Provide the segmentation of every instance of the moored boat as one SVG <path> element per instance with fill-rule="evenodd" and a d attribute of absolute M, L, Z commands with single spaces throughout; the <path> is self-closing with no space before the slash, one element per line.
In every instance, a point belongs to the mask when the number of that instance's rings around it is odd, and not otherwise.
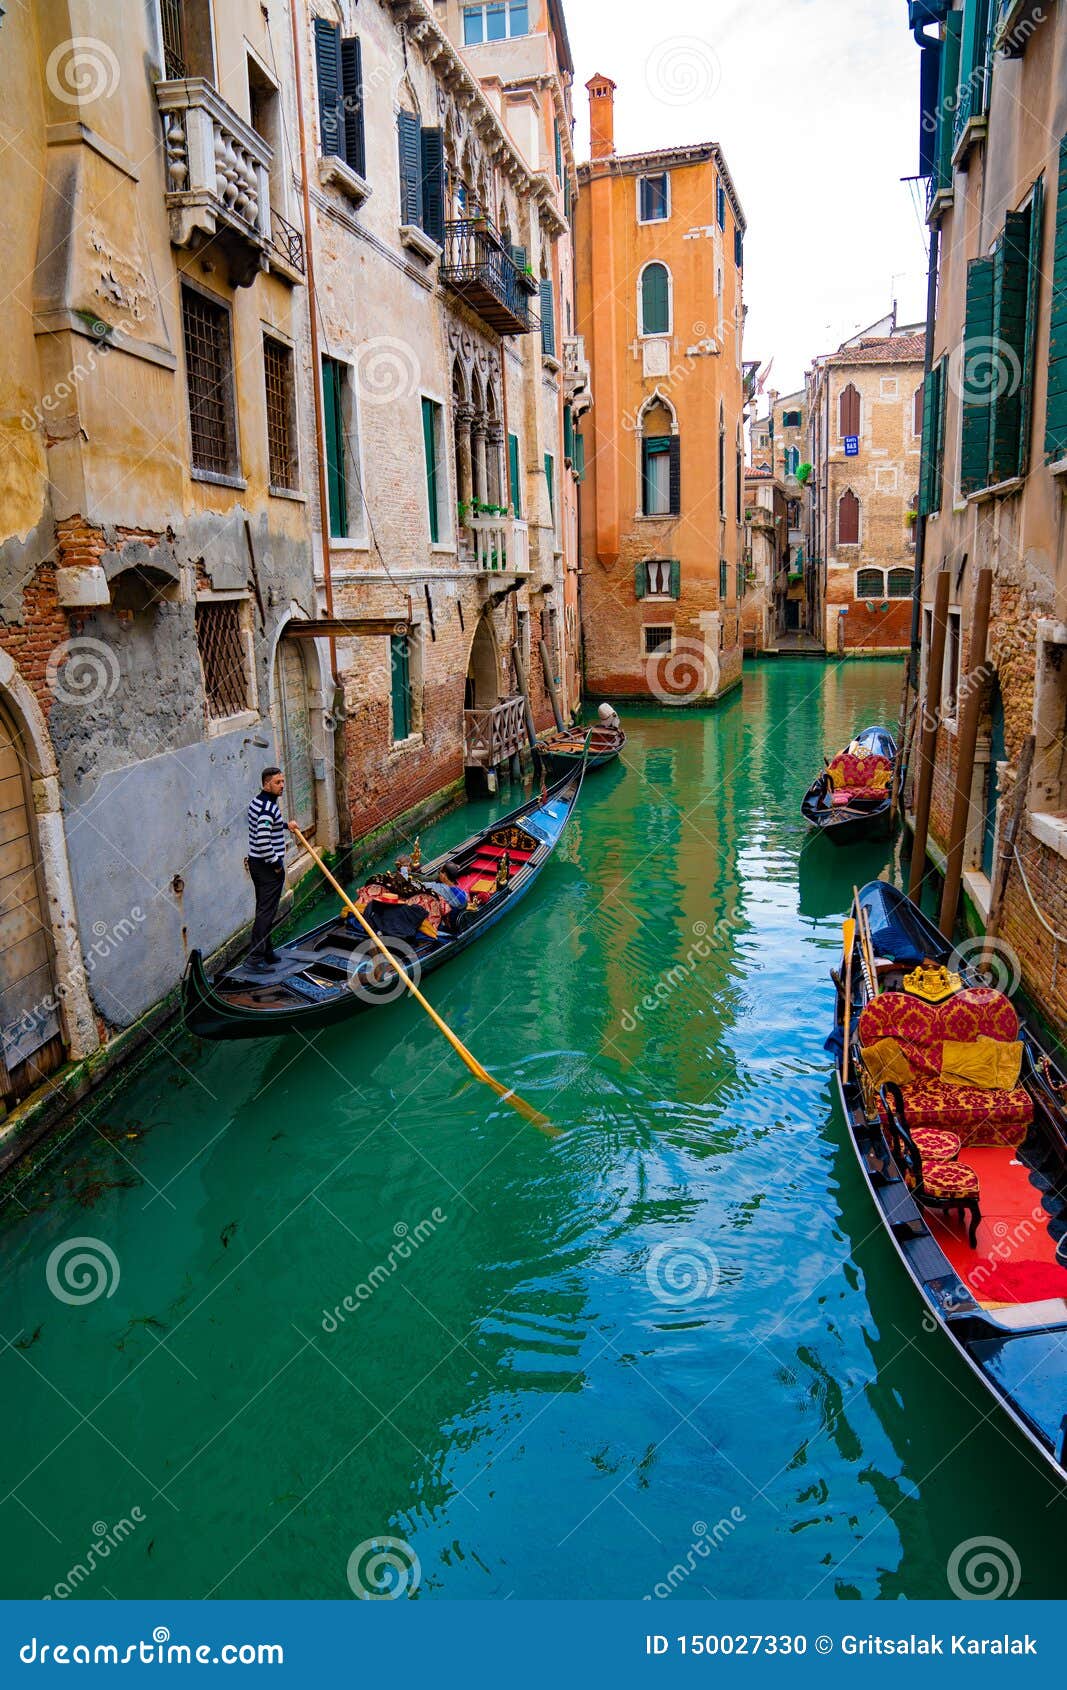
<path fill-rule="evenodd" d="M 829 762 L 807 791 L 801 805 L 802 814 L 809 823 L 836 844 L 889 837 L 892 829 L 892 781 L 897 749 L 893 736 L 884 728 L 873 726 L 863 730 Z"/>
<path fill-rule="evenodd" d="M 413 887 L 398 900 L 396 877 L 388 874 L 370 882 L 354 896 L 361 907 L 373 905 L 383 919 L 375 925 L 404 971 L 420 980 L 485 935 L 531 889 L 553 853 L 577 802 L 585 770 L 581 763 L 556 785 L 418 870 L 418 880 L 431 883 L 445 866 L 472 900 L 467 909 L 450 916 L 432 892 Z M 402 995 L 405 989 L 396 972 L 383 962 L 370 939 L 352 918 L 340 913 L 278 948 L 278 963 L 268 969 L 253 969 L 240 962 L 209 979 L 200 951 L 191 952 L 183 986 L 183 1007 L 187 1027 L 198 1036 L 213 1039 L 269 1037 L 318 1029 Z"/>
<path fill-rule="evenodd" d="M 577 726 L 548 732 L 539 739 L 538 748 L 544 757 L 558 766 L 570 766 L 582 760 L 587 739 L 589 743 L 588 768 L 599 768 L 618 757 L 626 742 L 626 735 L 621 727 L 602 722 L 589 726 Z"/>
<path fill-rule="evenodd" d="M 984 983 L 906 895 L 876 880 L 859 892 L 859 920 L 840 974 L 834 973 L 837 995 L 835 1035 L 839 1086 L 850 1138 L 879 1216 L 932 1317 L 997 1403 L 1061 1478 L 1067 1477 L 1067 1079 L 1004 993 Z"/>

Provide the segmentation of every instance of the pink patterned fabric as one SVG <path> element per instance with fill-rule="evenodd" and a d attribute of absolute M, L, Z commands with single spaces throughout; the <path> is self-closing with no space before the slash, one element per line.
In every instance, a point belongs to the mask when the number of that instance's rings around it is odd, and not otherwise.
<path fill-rule="evenodd" d="M 940 1039 L 971 1043 L 981 1035 L 1010 1043 L 1019 1037 L 1019 1019 L 1010 1001 L 1001 991 L 987 987 L 964 989 L 940 1006 Z"/>
<path fill-rule="evenodd" d="M 926 1045 L 938 1042 L 943 1036 L 938 1030 L 937 1014 L 934 1007 L 904 993 L 886 992 L 871 1000 L 862 1011 L 859 1023 L 860 1044 L 868 1045 L 882 1038 L 891 1037 L 910 1044 Z"/>

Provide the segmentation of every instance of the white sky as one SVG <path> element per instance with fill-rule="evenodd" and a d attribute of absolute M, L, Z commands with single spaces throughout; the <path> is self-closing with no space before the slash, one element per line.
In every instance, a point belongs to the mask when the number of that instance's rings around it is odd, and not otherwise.
<path fill-rule="evenodd" d="M 783 393 L 800 387 L 807 364 L 889 310 L 895 293 L 901 323 L 925 317 L 926 245 L 916 185 L 900 181 L 917 170 L 919 129 L 919 49 L 909 34 L 904 0 L 651 0 L 563 0 L 576 66 L 574 97 L 577 158 L 588 159 L 588 99 L 584 84 L 598 70 L 615 80 L 615 139 L 620 152 L 709 139 L 721 143 L 748 222 L 745 251 L 746 359 L 775 360 L 768 383 Z"/>

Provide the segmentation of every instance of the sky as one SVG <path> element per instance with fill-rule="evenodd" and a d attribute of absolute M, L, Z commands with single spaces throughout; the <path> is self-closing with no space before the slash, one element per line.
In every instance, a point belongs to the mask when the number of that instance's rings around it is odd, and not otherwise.
<path fill-rule="evenodd" d="M 899 323 L 925 318 L 927 245 L 917 184 L 901 181 L 917 170 L 919 131 L 919 50 L 908 30 L 905 0 L 653 0 L 563 0 L 575 62 L 576 156 L 589 158 L 587 80 L 598 71 L 615 80 L 615 139 L 619 153 L 711 139 L 721 144 L 749 226 L 745 244 L 745 359 L 774 362 L 766 384 L 784 394 L 801 386 L 810 361 L 885 314 L 896 297 Z"/>

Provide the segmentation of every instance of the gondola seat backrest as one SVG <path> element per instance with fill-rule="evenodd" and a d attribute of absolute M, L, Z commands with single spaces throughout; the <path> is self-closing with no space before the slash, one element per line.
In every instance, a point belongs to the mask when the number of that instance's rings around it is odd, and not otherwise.
<path fill-rule="evenodd" d="M 892 781 L 892 762 L 876 753 L 859 753 L 849 750 L 840 753 L 832 759 L 828 766 L 829 781 L 835 794 L 847 793 L 851 796 L 875 797 L 887 793 Z"/>

